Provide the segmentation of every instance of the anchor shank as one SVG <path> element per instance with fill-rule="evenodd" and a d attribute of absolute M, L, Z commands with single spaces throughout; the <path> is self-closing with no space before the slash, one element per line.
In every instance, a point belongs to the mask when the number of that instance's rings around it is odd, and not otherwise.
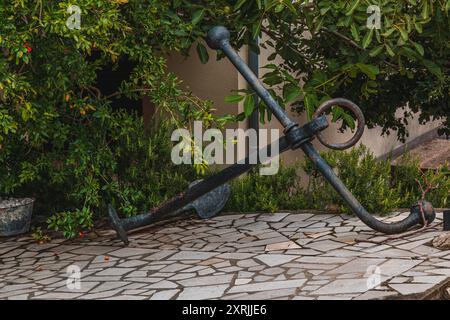
<path fill-rule="evenodd" d="M 268 108 L 287 130 L 297 125 L 287 114 L 279 105 L 269 92 L 263 85 L 260 81 L 238 54 L 231 45 L 229 41 L 222 41 L 221 44 L 221 48 L 220 48 L 223 52 L 242 75 L 253 89 L 258 95 L 265 103 Z"/>

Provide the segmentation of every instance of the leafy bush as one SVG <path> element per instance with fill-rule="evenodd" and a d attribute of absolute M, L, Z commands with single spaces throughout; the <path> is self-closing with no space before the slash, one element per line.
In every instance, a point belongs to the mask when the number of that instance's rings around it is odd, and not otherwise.
<path fill-rule="evenodd" d="M 347 187 L 370 213 L 386 214 L 396 208 L 408 208 L 422 197 L 421 184 L 425 188 L 427 183 L 434 187 L 426 196 L 426 200 L 430 201 L 437 208 L 447 208 L 450 195 L 450 175 L 449 166 L 444 166 L 435 171 L 431 170 L 421 171 L 418 162 L 413 160 L 407 153 L 401 165 L 392 169 L 390 160 L 378 161 L 366 147 L 361 146 L 348 152 L 332 151 L 321 154 Z M 272 176 L 259 176 L 255 171 L 232 183 L 233 192 L 226 209 L 230 211 L 246 212 L 259 211 L 274 212 L 280 210 L 292 210 L 309 209 L 330 210 L 351 213 L 344 201 L 315 168 L 308 159 L 287 167 L 282 167 L 279 174 Z M 304 170 L 308 176 L 308 182 L 306 187 L 301 187 L 298 174 L 300 169 Z"/>
<path fill-rule="evenodd" d="M 130 216 L 148 210 L 184 189 L 195 176 L 193 168 L 186 166 L 175 166 L 169 161 L 172 145 L 169 137 L 174 127 L 167 122 L 155 123 L 149 131 L 145 131 L 142 117 L 121 110 L 113 111 L 105 106 L 93 112 L 91 120 L 71 124 L 65 135 L 61 135 L 50 144 L 46 145 L 44 154 L 40 149 L 25 149 L 19 144 L 10 147 L 11 156 L 1 153 L 0 181 L 1 193 L 32 196 L 38 199 L 36 207 L 38 212 L 57 214 L 48 219 L 50 228 L 63 231 L 64 235 L 68 237 L 76 236 L 81 229 L 91 229 L 94 213 L 98 216 L 105 212 L 104 199 L 110 197 L 121 213 Z"/>
<path fill-rule="evenodd" d="M 277 175 L 267 176 L 260 176 L 257 169 L 253 170 L 247 175 L 241 178 L 232 181 L 232 195 L 226 206 L 225 210 L 239 212 L 246 212 L 259 211 L 274 212 L 278 210 L 287 209 L 295 210 L 305 208 L 306 204 L 303 195 L 303 191 L 299 185 L 300 179 L 298 175 L 298 166 L 280 166 L 280 170 Z"/>
<path fill-rule="evenodd" d="M 185 15 L 177 12 L 183 4 L 169 1 L 139 1 L 82 0 L 75 3 L 81 10 L 81 28 L 68 28 L 67 23 L 71 15 L 67 10 L 74 3 L 69 1 L 0 0 L 0 196 L 32 196 L 37 198 L 36 212 L 55 215 L 48 220 L 50 227 L 72 237 L 80 230 L 91 227 L 93 217 L 104 213 L 104 199 L 107 195 L 125 215 L 129 216 L 152 207 L 183 189 L 194 175 L 190 168 L 174 168 L 170 161 L 170 132 L 177 126 L 184 126 L 194 119 L 206 119 L 212 126 L 215 122 L 220 125 L 227 121 L 227 117 L 217 118 L 212 113 L 212 104 L 180 89 L 180 81 L 166 69 L 164 54 L 170 51 L 185 52 L 204 31 L 197 28 L 189 8 Z M 128 103 L 122 103 L 124 97 L 137 101 L 147 96 L 159 112 L 168 115 L 170 123 L 155 124 L 150 132 L 145 132 L 142 117 L 130 111 Z M 121 83 L 110 92 L 100 89 L 99 76 L 104 69 L 117 69 L 124 60 L 134 67 Z"/>
<path fill-rule="evenodd" d="M 378 161 L 366 147 L 362 146 L 346 152 L 333 151 L 323 154 L 324 157 L 346 186 L 369 212 L 386 213 L 400 205 L 400 189 L 391 186 L 391 167 L 389 161 Z M 311 162 L 307 161 L 303 167 L 310 176 L 309 186 L 307 191 L 311 200 L 311 206 L 319 209 L 323 209 L 328 205 L 339 205 L 341 212 L 350 212 L 345 203 L 337 193 L 313 167 Z"/>
<path fill-rule="evenodd" d="M 445 208 L 449 206 L 450 192 L 450 166 L 448 163 L 434 170 L 421 170 L 420 167 L 419 162 L 407 153 L 399 161 L 400 164 L 394 168 L 392 176 L 392 184 L 397 189 L 401 191 L 401 198 L 400 207 L 408 207 L 413 203 L 419 199 L 422 192 L 421 185 L 425 190 L 427 187 L 427 183 L 433 188 L 426 194 L 426 199 L 432 203 L 435 208 Z"/>

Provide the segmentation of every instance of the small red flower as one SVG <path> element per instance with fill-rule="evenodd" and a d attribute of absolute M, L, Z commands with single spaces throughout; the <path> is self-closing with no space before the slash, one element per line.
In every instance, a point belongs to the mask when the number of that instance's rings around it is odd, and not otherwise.
<path fill-rule="evenodd" d="M 25 49 L 26 47 L 27 53 L 31 53 L 32 51 L 32 47 L 28 44 L 30 43 L 25 43 L 24 45 Z"/>

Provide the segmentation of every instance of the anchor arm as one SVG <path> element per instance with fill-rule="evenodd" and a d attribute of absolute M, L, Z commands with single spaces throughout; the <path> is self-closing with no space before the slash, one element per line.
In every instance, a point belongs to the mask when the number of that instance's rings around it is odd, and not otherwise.
<path fill-rule="evenodd" d="M 321 172 L 324 177 L 333 187 L 344 200 L 351 209 L 366 225 L 375 230 L 387 234 L 396 234 L 404 232 L 417 225 L 422 223 L 422 218 L 419 210 L 412 210 L 409 216 L 402 221 L 391 223 L 386 223 L 377 219 L 365 209 L 337 176 L 332 169 L 316 150 L 311 143 L 306 143 L 301 146 L 301 148 L 304 152 L 313 163 L 317 169 Z"/>

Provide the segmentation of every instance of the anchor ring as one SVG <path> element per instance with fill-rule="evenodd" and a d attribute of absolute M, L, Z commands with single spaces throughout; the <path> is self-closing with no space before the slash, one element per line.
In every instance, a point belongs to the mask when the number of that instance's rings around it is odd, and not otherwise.
<path fill-rule="evenodd" d="M 348 110 L 352 112 L 355 116 L 358 123 L 356 132 L 353 137 L 349 140 L 343 143 L 339 143 L 333 144 L 326 142 L 322 133 L 318 132 L 316 135 L 318 140 L 325 146 L 331 149 L 338 150 L 344 150 L 349 148 L 355 145 L 361 138 L 364 132 L 365 126 L 365 118 L 360 108 L 354 103 L 346 99 L 340 98 L 335 98 L 337 99 L 332 99 L 322 104 L 315 112 L 312 119 L 316 119 L 323 114 L 329 110 L 334 106 L 338 106 Z"/>

